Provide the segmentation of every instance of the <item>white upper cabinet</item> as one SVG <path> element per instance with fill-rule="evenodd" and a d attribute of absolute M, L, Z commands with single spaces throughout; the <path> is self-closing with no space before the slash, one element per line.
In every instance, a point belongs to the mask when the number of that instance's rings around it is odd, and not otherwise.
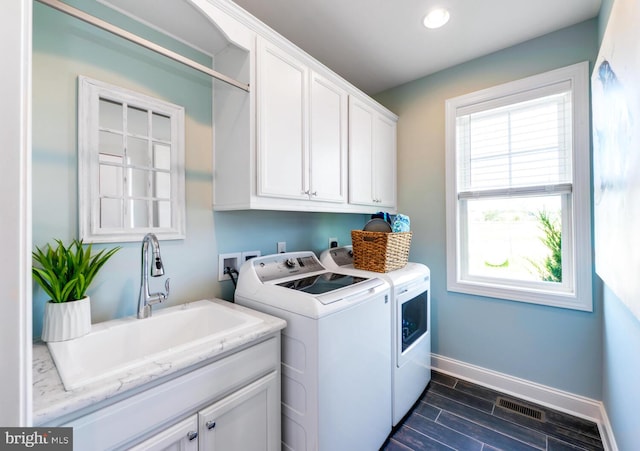
<path fill-rule="evenodd" d="M 327 78 L 316 73 L 291 55 L 268 41 L 258 38 L 257 55 L 257 119 L 258 195 L 324 202 L 346 203 L 347 149 L 347 93 Z"/>
<path fill-rule="evenodd" d="M 214 68 L 241 81 L 249 79 L 250 91 L 249 95 L 220 83 L 214 83 L 214 210 L 244 210 L 251 209 L 364 213 L 376 212 L 382 207 L 389 211 L 395 210 L 395 123 L 397 117 L 286 40 L 244 12 L 236 9 L 229 3 L 232 16 L 253 33 L 249 59 L 241 49 L 224 50 L 214 57 Z M 349 97 L 358 98 L 372 115 L 368 141 L 364 152 L 356 139 L 356 151 L 350 150 L 350 122 Z M 368 181 L 350 180 L 354 172 L 349 166 L 357 165 L 359 171 L 368 166 Z M 366 192 L 359 198 L 351 188 L 367 184 Z M 241 48 L 247 43 L 243 36 Z"/>
<path fill-rule="evenodd" d="M 352 96 L 349 102 L 349 203 L 354 204 L 381 207 L 388 211 L 395 211 L 396 207 L 396 119 L 390 115 L 384 114 L 372 106 Z"/>
<path fill-rule="evenodd" d="M 258 38 L 257 65 L 258 72 L 257 83 L 258 113 L 257 117 L 258 137 L 258 195 L 299 199 L 308 198 L 305 188 L 307 178 L 306 169 L 308 165 L 306 155 L 308 151 L 306 132 L 308 101 L 307 89 L 308 71 L 307 67 L 266 40 Z"/>
<path fill-rule="evenodd" d="M 396 178 L 397 168 L 397 150 L 396 146 L 397 132 L 397 121 L 381 114 L 377 114 L 374 119 L 374 142 L 373 151 L 374 197 L 379 205 L 395 210 L 397 206 L 397 182 Z"/>
<path fill-rule="evenodd" d="M 282 50 L 263 39 L 259 38 L 257 54 L 257 117 L 258 195 L 298 199 L 308 198 L 307 185 L 308 150 L 307 137 L 308 71 L 307 67 Z"/>
<path fill-rule="evenodd" d="M 348 96 L 346 92 L 328 79 L 312 71 L 310 75 L 310 109 L 309 132 L 309 153 L 310 175 L 308 189 L 311 199 L 320 201 L 344 203 L 347 199 L 347 160 Z"/>

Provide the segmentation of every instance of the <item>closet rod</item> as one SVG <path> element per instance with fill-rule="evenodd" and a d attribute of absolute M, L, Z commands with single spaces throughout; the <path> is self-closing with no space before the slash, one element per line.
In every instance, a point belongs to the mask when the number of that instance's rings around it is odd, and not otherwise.
<path fill-rule="evenodd" d="M 130 41 L 176 61 L 240 89 L 249 92 L 249 85 L 237 81 L 229 77 L 181 55 L 109 23 L 68 5 L 58 0 L 37 0 L 40 2 L 69 15 Z"/>

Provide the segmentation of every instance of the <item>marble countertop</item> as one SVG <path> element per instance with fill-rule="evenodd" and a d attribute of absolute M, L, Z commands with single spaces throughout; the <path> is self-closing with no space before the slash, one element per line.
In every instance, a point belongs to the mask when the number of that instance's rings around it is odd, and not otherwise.
<path fill-rule="evenodd" d="M 287 325 L 284 320 L 219 299 L 210 300 L 232 309 L 240 310 L 263 320 L 259 324 L 252 328 L 227 335 L 220 340 L 203 346 L 195 346 L 186 352 L 155 360 L 107 379 L 70 391 L 66 391 L 46 344 L 39 342 L 33 344 L 33 422 L 35 426 L 51 423 L 56 419 L 120 395 L 127 391 L 131 390 L 210 360 L 214 361 L 216 357 L 260 339 L 283 329 Z"/>

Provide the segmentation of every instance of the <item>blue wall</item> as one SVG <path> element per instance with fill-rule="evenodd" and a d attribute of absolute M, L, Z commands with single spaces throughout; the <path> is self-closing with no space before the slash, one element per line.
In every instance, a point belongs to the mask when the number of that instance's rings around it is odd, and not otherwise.
<path fill-rule="evenodd" d="M 637 412 L 640 401 L 640 386 L 637 382 L 640 374 L 640 322 L 611 290 L 605 284 L 604 289 L 603 342 L 603 401 L 619 450 L 623 451 L 640 449 L 640 416 Z M 614 0 L 603 0 L 599 21 L 599 39 L 602 40 L 610 13 L 613 6 Z M 640 297 L 640 293 L 635 294 Z"/>
<path fill-rule="evenodd" d="M 597 56 L 598 22 L 594 19 L 454 67 L 381 93 L 377 99 L 400 116 L 398 128 L 399 170 L 399 209 L 411 215 L 414 234 L 411 258 L 426 264 L 432 269 L 433 353 L 594 399 L 601 399 L 602 357 L 601 325 L 602 305 L 597 296 L 592 313 L 479 297 L 446 291 L 445 216 L 445 172 L 444 107 L 446 99 L 506 82 L 587 60 L 593 62 Z"/>
<path fill-rule="evenodd" d="M 619 450 L 623 451 L 640 449 L 640 416 L 637 411 L 640 404 L 640 387 L 638 383 L 640 372 L 640 323 L 616 295 L 605 285 L 604 290 L 603 367 L 603 402 L 614 433 Z"/>
<path fill-rule="evenodd" d="M 219 253 L 259 250 L 264 254 L 276 253 L 276 241 L 286 241 L 288 250 L 325 250 L 329 237 L 337 237 L 342 244 L 350 244 L 350 230 L 364 226 L 366 219 L 363 215 L 276 212 L 212 212 L 212 82 L 208 77 L 35 2 L 33 40 L 33 243 L 40 247 L 56 238 L 68 241 L 78 236 L 77 215 L 77 75 L 83 75 L 160 98 L 184 106 L 186 111 L 186 183 L 187 239 L 175 241 L 163 241 L 161 245 L 167 276 L 171 278 L 172 293 L 167 305 L 215 297 L 233 299 L 233 284 L 229 281 L 217 282 Z M 92 321 L 96 322 L 133 314 L 136 308 L 140 274 L 140 243 L 123 243 L 123 248 L 107 264 L 88 293 L 92 300 Z M 67 2 L 206 65 L 211 65 L 211 58 L 94 2 L 74 0 Z M 39 338 L 46 296 L 40 288 L 34 285 L 33 307 L 34 337 Z M 163 281 L 152 280 L 153 288 L 160 288 Z"/>

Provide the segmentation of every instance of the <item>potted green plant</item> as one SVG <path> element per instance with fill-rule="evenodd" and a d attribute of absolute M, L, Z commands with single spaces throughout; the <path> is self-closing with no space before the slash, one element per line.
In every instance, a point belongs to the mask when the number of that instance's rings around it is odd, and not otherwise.
<path fill-rule="evenodd" d="M 85 294 L 98 272 L 112 255 L 121 248 L 105 249 L 93 255 L 91 243 L 84 249 L 82 240 L 74 240 L 67 246 L 60 240 L 56 238 L 57 247 L 53 248 L 49 243 L 43 250 L 37 247 L 33 254 L 33 259 L 39 266 L 33 265 L 32 271 L 34 279 L 51 298 L 45 305 L 45 310 L 42 335 L 42 341 L 62 341 L 79 337 L 91 331 L 91 318 L 89 297 Z"/>

